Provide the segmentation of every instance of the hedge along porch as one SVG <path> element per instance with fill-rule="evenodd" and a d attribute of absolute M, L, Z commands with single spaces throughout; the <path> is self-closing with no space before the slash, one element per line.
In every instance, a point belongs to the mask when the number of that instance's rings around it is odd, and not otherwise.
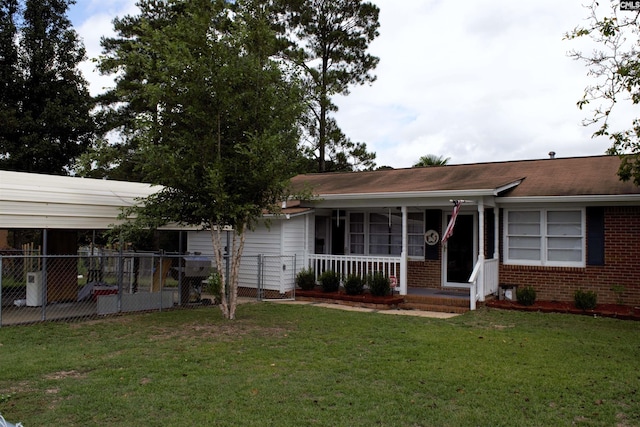
<path fill-rule="evenodd" d="M 630 183 L 621 182 L 616 174 L 621 160 L 612 156 L 589 157 L 488 163 L 363 172 L 300 175 L 293 179 L 294 189 L 310 188 L 317 198 L 302 202 L 300 206 L 313 208 L 309 223 L 314 242 L 308 242 L 306 259 L 311 263 L 319 257 L 340 264 L 357 262 L 368 263 L 368 258 L 383 256 L 395 260 L 399 266 L 400 293 L 405 294 L 413 288 L 424 287 L 443 289 L 477 286 L 477 292 L 469 291 L 481 301 L 487 296 L 498 292 L 498 285 L 520 286 L 533 285 L 540 299 L 571 301 L 576 289 L 595 290 L 600 302 L 614 302 L 632 305 L 640 304 L 640 188 Z M 442 245 L 441 237 L 451 214 L 453 200 L 464 200 L 452 238 Z"/>

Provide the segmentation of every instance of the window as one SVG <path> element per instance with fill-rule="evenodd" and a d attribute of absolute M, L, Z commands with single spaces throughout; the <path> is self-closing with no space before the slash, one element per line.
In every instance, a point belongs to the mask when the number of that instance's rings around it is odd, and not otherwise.
<path fill-rule="evenodd" d="M 407 228 L 408 226 L 408 257 L 424 257 L 424 212 L 410 212 L 407 219 L 408 221 Z"/>
<path fill-rule="evenodd" d="M 584 266 L 584 216 L 582 210 L 524 210 L 522 211 L 507 211 L 506 220 L 506 263 L 517 264 L 563 266 Z"/>
<path fill-rule="evenodd" d="M 364 223 L 364 213 L 351 213 L 349 216 L 349 252 L 352 254 L 364 254 L 365 244 L 365 236 L 364 232 L 365 228 Z"/>
<path fill-rule="evenodd" d="M 391 213 L 391 217 L 387 214 L 371 213 L 369 216 L 369 255 L 400 255 L 402 246 L 402 219 L 400 213 Z"/>
<path fill-rule="evenodd" d="M 382 213 L 369 213 L 351 212 L 349 216 L 349 253 L 365 255 L 400 255 L 402 248 L 402 216 L 400 212 Z M 407 216 L 408 252 L 408 257 L 424 257 L 424 212 L 411 212 Z"/>

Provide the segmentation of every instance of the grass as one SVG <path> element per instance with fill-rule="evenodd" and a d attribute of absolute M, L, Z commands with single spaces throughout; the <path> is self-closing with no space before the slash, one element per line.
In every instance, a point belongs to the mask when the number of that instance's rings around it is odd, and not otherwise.
<path fill-rule="evenodd" d="M 54 323 L 0 328 L 0 413 L 12 422 L 22 422 L 25 426 L 46 425 L 85 426 L 119 425 L 316 426 L 539 426 L 543 425 L 618 426 L 640 425 L 639 389 L 640 385 L 640 323 L 572 315 L 525 313 L 483 309 L 448 320 L 349 312 L 309 306 L 258 303 L 239 306 L 237 321 L 223 321 L 217 308 L 210 308 L 123 316 L 82 323 Z"/>

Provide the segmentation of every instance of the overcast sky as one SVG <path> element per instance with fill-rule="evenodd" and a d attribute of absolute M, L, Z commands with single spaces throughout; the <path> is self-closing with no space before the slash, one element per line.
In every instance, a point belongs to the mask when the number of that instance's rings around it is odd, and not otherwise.
<path fill-rule="evenodd" d="M 353 141 L 365 142 L 370 150 L 377 152 L 377 164 L 395 167 L 410 167 L 423 155 L 432 154 L 450 158 L 450 164 L 545 158 L 554 150 L 559 157 L 602 155 L 610 144 L 607 139 L 591 139 L 594 128 L 586 128 L 580 123 L 589 113 L 575 107 L 587 84 L 594 84 L 587 75 L 585 66 L 567 57 L 568 50 L 586 46 L 563 40 L 564 33 L 582 23 L 587 14 L 580 0 L 539 0 L 526 2 L 509 0 L 452 1 L 448 0 L 373 0 L 380 8 L 380 35 L 370 46 L 370 52 L 381 59 L 375 73 L 378 78 L 374 84 L 353 88 L 349 96 L 335 99 L 340 109 L 337 115 L 338 124 Z M 100 55 L 99 37 L 113 35 L 112 22 L 113 17 L 136 13 L 135 0 L 79 0 L 68 12 L 74 26 L 84 41 L 90 59 Z M 100 93 L 111 81 L 96 74 L 94 63 L 86 62 L 82 69 L 91 86 L 92 94 Z"/>

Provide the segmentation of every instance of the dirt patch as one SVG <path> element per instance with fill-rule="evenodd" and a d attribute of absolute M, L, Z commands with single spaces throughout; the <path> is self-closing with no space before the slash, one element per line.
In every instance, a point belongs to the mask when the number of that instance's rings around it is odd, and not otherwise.
<path fill-rule="evenodd" d="M 185 324 L 178 327 L 157 328 L 150 340 L 154 341 L 170 339 L 212 339 L 229 342 L 238 340 L 249 335 L 253 336 L 268 337 L 281 337 L 289 333 L 290 329 L 283 327 L 270 327 L 257 325 L 251 321 L 239 320 L 229 321 L 229 322 L 210 324 L 193 323 L 189 324 Z"/>
<path fill-rule="evenodd" d="M 583 310 L 576 308 L 572 302 L 544 301 L 536 301 L 532 306 L 525 306 L 513 301 L 501 300 L 494 300 L 485 302 L 486 307 L 514 310 L 553 313 L 562 313 L 594 316 L 618 318 L 625 320 L 640 320 L 640 307 L 614 304 L 598 304 L 594 310 Z"/>
<path fill-rule="evenodd" d="M 50 380 L 59 380 L 69 378 L 85 378 L 87 374 L 74 370 L 69 371 L 60 371 L 49 374 L 43 376 L 43 379 Z"/>

